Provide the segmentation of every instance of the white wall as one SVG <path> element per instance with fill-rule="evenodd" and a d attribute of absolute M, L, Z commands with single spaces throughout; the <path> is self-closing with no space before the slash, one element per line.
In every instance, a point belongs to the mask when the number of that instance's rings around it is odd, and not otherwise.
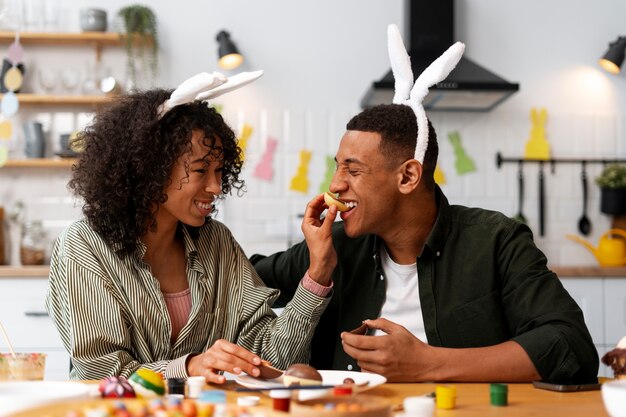
<path fill-rule="evenodd" d="M 171 87 L 191 74 L 216 68 L 216 32 L 227 28 L 248 60 L 245 69 L 265 69 L 262 80 L 222 100 L 226 117 L 236 129 L 246 122 L 256 130 L 249 144 L 245 174 L 249 190 L 244 198 L 231 197 L 221 208 L 220 216 L 231 228 L 247 253 L 267 253 L 285 248 L 290 238 L 298 238 L 297 215 L 317 191 L 324 172 L 324 156 L 333 155 L 348 118 L 358 111 L 358 103 L 369 84 L 387 72 L 386 25 L 393 21 L 403 26 L 403 2 L 399 0 L 320 0 L 313 2 L 278 0 L 183 1 L 146 0 L 159 17 L 162 69 L 158 84 Z M 529 109 L 534 106 L 548 108 L 547 134 L 555 157 L 626 157 L 626 75 L 613 76 L 600 71 L 596 63 L 610 42 L 626 31 L 622 20 L 626 13 L 626 2 L 619 0 L 588 2 L 580 0 L 524 1 L 456 0 L 457 38 L 467 43 L 466 55 L 505 78 L 520 83 L 520 91 L 493 112 L 481 114 L 430 114 L 439 134 L 441 152 L 440 163 L 448 182 L 443 188 L 452 202 L 497 209 L 513 216 L 517 208 L 516 165 L 495 168 L 495 152 L 501 151 L 508 156 L 521 156 L 530 130 Z M 565 233 L 575 233 L 581 206 L 579 167 L 558 165 L 555 174 L 547 172 L 547 234 L 536 240 L 553 264 L 594 264 L 594 258 L 580 246 L 564 239 Z M 10 208 L 16 199 L 24 199 L 29 207 L 29 217 L 45 219 L 51 239 L 80 211 L 71 207 L 65 188 L 68 172 L 14 169 L 0 169 L 0 204 Z M 32 47 L 27 50 L 30 65 L 55 65 L 84 61 L 90 52 L 73 48 Z M 287 190 L 298 163 L 298 152 L 302 149 L 314 150 L 309 175 L 311 186 L 306 196 Z M 467 151 L 477 165 L 478 171 L 460 177 L 454 170 L 454 154 L 446 134 L 457 129 Z M 279 140 L 274 167 L 276 171 L 273 182 L 258 181 L 252 174 L 261 157 L 268 135 Z M 524 209 L 532 229 L 537 232 L 537 168 L 528 165 L 526 172 L 526 203 Z M 589 200 L 594 240 L 609 227 L 610 219 L 599 213 L 599 190 L 592 185 Z M 59 0 L 66 11 L 67 30 L 78 31 L 78 10 L 94 3 L 82 0 Z M 121 50 L 106 50 L 104 60 L 116 77 L 124 78 L 124 56 Z M 105 6 L 110 15 L 127 2 L 111 0 Z M 32 114 L 25 110 L 26 116 L 54 120 L 53 114 Z M 589 167 L 589 178 L 595 177 L 601 167 Z"/>

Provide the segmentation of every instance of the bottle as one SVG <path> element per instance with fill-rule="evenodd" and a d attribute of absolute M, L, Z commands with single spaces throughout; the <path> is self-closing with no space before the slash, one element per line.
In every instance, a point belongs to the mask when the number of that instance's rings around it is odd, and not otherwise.
<path fill-rule="evenodd" d="M 41 221 L 32 221 L 24 223 L 22 231 L 22 236 L 20 248 L 20 260 L 22 265 L 44 265 L 45 246 L 43 226 Z"/>

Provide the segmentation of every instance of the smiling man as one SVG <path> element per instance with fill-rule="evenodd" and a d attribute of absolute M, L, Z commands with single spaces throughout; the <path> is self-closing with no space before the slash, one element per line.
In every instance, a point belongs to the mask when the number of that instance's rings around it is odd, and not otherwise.
<path fill-rule="evenodd" d="M 318 245 L 325 247 L 323 259 L 310 259 L 305 242 L 268 257 L 254 255 L 251 260 L 266 285 L 282 290 L 278 303 L 284 304 L 292 298 L 304 272 L 323 286 L 334 285 L 334 296 L 321 318 L 313 339 L 311 364 L 319 369 L 363 370 L 382 374 L 392 381 L 494 381 L 521 382 L 539 379 L 562 383 L 596 382 L 598 358 L 580 309 L 561 284 L 557 276 L 547 268 L 547 259 L 534 243 L 532 233 L 527 226 L 497 212 L 449 204 L 433 177 L 438 155 L 436 133 L 428 121 L 429 138 L 422 163 L 414 158 L 418 128 L 414 111 L 405 104 L 390 104 L 366 109 L 349 121 L 336 155 L 337 167 L 329 190 L 352 209 L 341 213 L 342 222 L 334 223 L 332 239 L 320 239 Z M 321 194 L 308 205 L 321 211 L 325 204 Z M 353 334 L 346 332 L 360 326 L 364 321 L 368 335 Z"/>

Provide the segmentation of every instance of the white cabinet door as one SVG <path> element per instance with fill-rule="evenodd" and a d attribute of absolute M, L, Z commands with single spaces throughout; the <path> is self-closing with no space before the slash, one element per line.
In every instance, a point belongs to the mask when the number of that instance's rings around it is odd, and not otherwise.
<path fill-rule="evenodd" d="M 566 289 L 582 310 L 586 324 L 592 337 L 594 343 L 597 347 L 605 345 L 604 309 L 603 307 L 604 303 L 603 299 L 604 295 L 604 280 L 601 278 L 561 278 L 562 283 Z"/>
<path fill-rule="evenodd" d="M 605 335 L 606 333 L 605 344 L 609 347 L 614 347 L 622 337 L 626 336 L 626 279 L 622 278 L 605 278 Z"/>
<path fill-rule="evenodd" d="M 69 355 L 64 348 L 56 328 L 45 310 L 45 298 L 47 290 L 47 278 L 0 278 L 0 318 L 16 351 L 21 352 L 39 352 L 47 354 L 45 379 L 67 380 L 69 376 Z"/>

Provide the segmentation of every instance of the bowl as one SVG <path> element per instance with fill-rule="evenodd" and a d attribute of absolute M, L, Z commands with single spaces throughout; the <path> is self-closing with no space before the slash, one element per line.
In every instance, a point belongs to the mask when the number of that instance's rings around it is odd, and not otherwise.
<path fill-rule="evenodd" d="M 0 379 L 17 381 L 36 380 L 43 380 L 45 372 L 45 364 L 46 354 L 42 353 L 16 353 L 15 359 L 10 353 L 4 353 L 0 359 Z"/>
<path fill-rule="evenodd" d="M 605 407 L 608 413 L 612 417 L 626 417 L 626 380 L 617 380 L 614 381 L 603 383 L 601 387 L 602 396 Z"/>

